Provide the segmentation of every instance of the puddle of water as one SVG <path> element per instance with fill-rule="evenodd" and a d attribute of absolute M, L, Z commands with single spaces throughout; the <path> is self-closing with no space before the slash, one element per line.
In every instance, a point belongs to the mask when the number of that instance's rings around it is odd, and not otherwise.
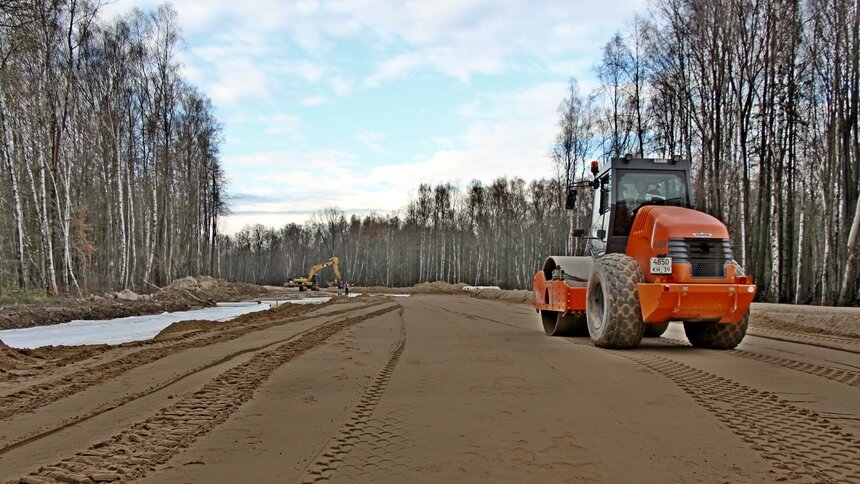
<path fill-rule="evenodd" d="M 16 329 L 0 330 L 0 339 L 7 345 L 14 348 L 34 348 L 50 345 L 114 344 L 151 339 L 169 325 L 179 321 L 194 320 L 228 321 L 244 314 L 266 310 L 272 307 L 286 303 L 295 304 L 318 304 L 329 301 L 332 297 L 310 297 L 301 299 L 219 303 L 214 307 L 193 310 L 101 320 L 76 320 L 60 324 Z M 385 294 L 389 296 L 409 297 L 409 294 Z M 358 297 L 361 293 L 353 293 L 350 297 Z"/>
<path fill-rule="evenodd" d="M 185 311 L 102 320 L 76 320 L 61 324 L 4 330 L 0 331 L 0 339 L 11 348 L 33 348 L 50 345 L 113 344 L 149 339 L 171 324 L 179 321 L 196 320 L 229 321 L 243 314 L 270 309 L 269 301 L 264 302 L 220 303 L 214 307 Z"/>

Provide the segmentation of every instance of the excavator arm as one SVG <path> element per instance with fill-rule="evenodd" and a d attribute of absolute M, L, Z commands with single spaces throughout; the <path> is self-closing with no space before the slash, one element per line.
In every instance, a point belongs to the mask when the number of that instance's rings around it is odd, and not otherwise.
<path fill-rule="evenodd" d="M 315 265 L 310 268 L 307 279 L 312 280 L 316 273 L 325 268 L 331 266 L 333 267 L 335 274 L 335 281 L 336 283 L 340 281 L 339 261 L 337 257 L 332 257 L 326 261 Z"/>
<path fill-rule="evenodd" d="M 339 261 L 337 257 L 334 257 L 330 260 L 332 261 L 332 265 L 335 275 L 335 284 L 339 283 L 341 280 L 341 276 L 339 268 Z"/>
<path fill-rule="evenodd" d="M 335 284 L 339 283 L 341 279 L 339 268 L 339 261 L 337 257 L 333 257 L 324 262 L 313 265 L 309 270 L 307 278 L 301 278 L 291 279 L 284 285 L 288 287 L 299 287 L 300 291 L 304 291 L 306 287 L 316 290 L 318 289 L 314 278 L 317 273 L 327 267 L 332 266 L 335 273 Z"/>

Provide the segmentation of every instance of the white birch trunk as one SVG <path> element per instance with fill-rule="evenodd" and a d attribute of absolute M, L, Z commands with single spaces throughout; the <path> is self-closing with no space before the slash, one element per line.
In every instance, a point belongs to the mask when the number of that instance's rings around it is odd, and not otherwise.
<path fill-rule="evenodd" d="M 144 277 L 144 282 L 151 283 L 150 281 L 154 259 L 155 250 L 157 243 L 158 206 L 157 184 L 154 177 L 152 187 L 152 191 L 153 209 L 152 216 L 147 228 L 147 249 L 147 259 Z M 155 176 L 157 177 L 157 169 L 154 169 Z"/>
<path fill-rule="evenodd" d="M 50 226 L 48 221 L 46 188 L 45 177 L 45 164 L 43 156 L 39 154 L 39 191 L 38 202 L 41 206 L 40 215 L 40 229 L 43 240 L 47 282 L 53 295 L 59 295 L 59 290 L 57 284 L 56 273 L 53 256 L 53 244 Z"/>
<path fill-rule="evenodd" d="M 27 275 L 26 266 L 24 256 L 24 248 L 23 213 L 18 179 L 14 164 L 11 159 L 11 152 L 8 135 L 9 129 L 6 114 L 6 107 L 2 95 L 0 95 L 0 136 L 2 136 L 2 147 L 0 147 L 0 154 L 9 173 L 14 208 L 13 212 L 13 216 L 15 227 L 16 257 L 18 265 L 18 283 L 20 289 L 26 287 Z M 0 86 L 0 92 L 2 92 L 2 86 Z"/>
<path fill-rule="evenodd" d="M 568 210 L 569 228 L 567 235 L 566 254 L 564 255 L 569 256 L 574 255 L 574 242 L 573 231 L 575 227 L 576 220 L 575 219 L 575 210 Z"/>
<path fill-rule="evenodd" d="M 478 257 L 476 266 L 475 279 L 473 285 L 478 285 L 480 280 L 482 261 L 482 254 L 480 240 L 477 245 L 478 249 Z"/>
<path fill-rule="evenodd" d="M 128 260 L 126 274 L 123 284 L 124 289 L 133 281 L 133 277 L 136 269 L 137 258 L 136 233 L 133 184 L 131 184 L 130 165 L 128 161 L 125 166 L 126 186 L 126 191 L 128 198 L 128 210 L 127 214 L 128 224 L 128 230 L 129 250 L 127 254 Z"/>
<path fill-rule="evenodd" d="M 860 200 L 856 205 L 852 224 L 850 229 L 847 246 L 847 258 L 840 289 L 839 302 L 842 305 L 847 305 L 850 301 L 850 297 L 854 295 L 852 291 L 849 295 L 857 254 L 857 247 L 858 231 L 860 231 Z"/>
<path fill-rule="evenodd" d="M 776 205 L 776 191 L 772 189 L 770 199 L 770 216 L 771 256 L 772 266 L 770 284 L 770 294 L 777 301 L 779 300 L 781 275 L 779 259 L 780 252 L 779 237 L 778 209 Z"/>
<path fill-rule="evenodd" d="M 795 305 L 800 303 L 802 284 L 803 256 L 804 245 L 805 239 L 804 235 L 805 231 L 805 191 L 801 201 L 801 210 L 799 222 L 799 229 L 797 255 L 796 281 L 795 294 Z"/>
<path fill-rule="evenodd" d="M 117 208 L 119 237 L 119 285 L 121 289 L 126 289 L 128 254 L 128 247 L 126 231 L 124 189 L 124 174 L 119 161 L 119 156 L 117 152 L 116 189 Z"/>
<path fill-rule="evenodd" d="M 419 282 L 423 282 L 424 264 L 424 259 L 423 255 L 424 247 L 424 243 L 423 230 L 421 230 L 419 236 L 420 237 L 419 242 Z"/>
<path fill-rule="evenodd" d="M 64 204 L 62 228 L 63 232 L 63 244 L 64 256 L 66 260 L 68 274 L 78 294 L 80 294 L 80 289 L 72 263 L 70 248 L 70 209 L 71 205 L 70 188 L 70 167 L 67 162 L 63 162 L 63 167 L 65 167 L 65 173 L 61 174 L 61 178 L 65 204 Z"/>
<path fill-rule="evenodd" d="M 385 282 L 385 286 L 390 287 L 391 262 L 391 229 L 389 228 L 386 247 L 386 259 Z"/>
<path fill-rule="evenodd" d="M 820 279 L 821 293 L 819 303 L 822 305 L 826 304 L 828 289 L 828 269 L 831 253 L 830 241 L 832 228 L 829 217 L 825 217 L 824 232 L 824 243 L 823 254 L 820 266 L 821 268 L 821 275 Z M 827 197 L 823 196 L 823 213 L 827 214 L 829 205 L 827 202 Z"/>
<path fill-rule="evenodd" d="M 747 226 L 746 213 L 745 198 L 742 193 L 740 197 L 740 246 L 741 248 L 740 265 L 748 270 L 752 269 L 747 265 L 747 255 L 746 250 L 747 242 Z M 743 183 L 741 183 L 741 192 L 744 191 Z"/>

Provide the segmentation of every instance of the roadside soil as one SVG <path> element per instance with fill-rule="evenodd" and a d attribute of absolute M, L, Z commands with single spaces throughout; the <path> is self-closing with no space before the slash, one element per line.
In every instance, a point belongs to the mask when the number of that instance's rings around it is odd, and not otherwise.
<path fill-rule="evenodd" d="M 664 337 L 646 339 L 638 350 L 610 351 L 595 348 L 588 338 L 545 337 L 527 291 L 480 290 L 468 294 L 458 285 L 436 283 L 389 291 L 390 296 L 343 297 L 312 305 L 285 304 L 222 323 L 187 321 L 173 324 L 151 340 L 121 344 L 16 349 L 0 344 L 0 482 L 354 482 L 581 482 L 860 482 L 860 309 L 754 304 L 749 334 L 736 350 L 713 351 L 691 348 L 680 325 L 672 323 Z M 272 288 L 220 288 L 209 292 L 199 284 L 183 288 L 199 299 L 307 296 Z M 355 288 L 366 295 L 384 292 L 383 288 Z"/>
<path fill-rule="evenodd" d="M 0 329 L 10 329 L 62 323 L 78 319 L 88 320 L 105 319 L 178 311 L 214 306 L 217 302 L 238 301 L 264 297 L 285 297 L 289 289 L 238 283 L 231 283 L 206 276 L 181 278 L 151 294 L 138 294 L 130 290 L 78 298 L 68 297 L 57 298 L 49 303 L 38 304 L 0 305 Z"/>

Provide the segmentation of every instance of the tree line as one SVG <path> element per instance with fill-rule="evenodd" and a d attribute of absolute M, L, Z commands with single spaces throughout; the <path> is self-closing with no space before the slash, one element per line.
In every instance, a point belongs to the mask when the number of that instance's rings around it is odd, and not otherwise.
<path fill-rule="evenodd" d="M 305 275 L 310 266 L 334 256 L 338 256 L 344 278 L 352 284 L 403 287 L 426 281 L 460 282 L 479 285 L 496 285 L 506 288 L 529 288 L 537 265 L 548 255 L 563 253 L 567 242 L 566 231 L 567 221 L 563 206 L 564 185 L 556 179 L 527 182 L 519 178 L 501 177 L 486 185 L 476 180 L 461 190 L 451 184 L 421 185 L 412 200 L 402 209 L 389 214 L 346 217 L 342 211 L 333 208 L 325 209 L 304 224 L 289 224 L 279 229 L 257 225 L 246 227 L 234 235 L 221 235 L 219 242 L 221 275 L 229 280 L 265 284 L 282 284 L 287 278 Z M 318 276 L 331 282 L 333 274 L 327 269 Z"/>
<path fill-rule="evenodd" d="M 695 205 L 727 223 L 733 236 L 736 259 L 756 278 L 765 299 L 783 302 L 854 303 L 858 301 L 857 239 L 860 228 L 860 131 L 858 125 L 860 90 L 860 4 L 854 0 L 719 0 L 704 2 L 692 0 L 654 0 L 646 14 L 634 18 L 623 31 L 612 36 L 605 45 L 596 72 L 601 87 L 594 93 L 581 94 L 575 80 L 560 107 L 560 133 L 552 155 L 568 180 L 577 178 L 589 156 L 603 157 L 653 154 L 663 157 L 678 155 L 693 161 Z"/>
<path fill-rule="evenodd" d="M 583 92 L 573 78 L 559 108 L 559 132 L 549 155 L 557 169 L 556 179 L 527 182 L 501 178 L 486 186 L 477 181 L 464 188 L 421 185 L 413 201 L 396 214 L 346 218 L 333 208 L 303 225 L 289 225 L 279 231 L 255 225 L 221 241 L 222 274 L 236 280 L 273 283 L 303 272 L 309 265 L 337 254 L 343 261 L 348 278 L 359 284 L 405 285 L 434 280 L 528 288 L 533 273 L 547 254 L 583 254 L 584 241 L 572 236 L 572 228 L 586 228 L 590 222 L 590 193 L 571 212 L 563 210 L 567 185 L 587 176 L 588 161 L 627 155 L 689 158 L 692 162 L 695 206 L 725 222 L 733 236 L 735 257 L 760 284 L 759 298 L 787 303 L 856 304 L 860 287 L 857 255 L 860 226 L 860 131 L 858 127 L 860 91 L 860 4 L 854 0 L 714 0 L 653 0 L 646 12 L 633 18 L 625 29 L 609 37 L 595 71 L 600 86 L 593 92 Z"/>
<path fill-rule="evenodd" d="M 156 287 L 184 275 L 215 272 L 218 218 L 225 213 L 224 177 L 218 154 L 222 131 L 210 100 L 182 76 L 177 55 L 183 43 L 175 11 L 166 5 L 148 13 L 138 10 L 108 21 L 100 17 L 97 4 L 79 0 L 4 0 L 0 5 L 0 205 L 0 288 L 45 289 L 52 294 L 84 292 L 89 289 Z"/>
<path fill-rule="evenodd" d="M 608 37 L 595 71 L 599 88 L 584 92 L 573 78 L 559 106 L 558 135 L 549 153 L 557 175 L 549 180 L 496 179 L 487 185 L 477 180 L 465 187 L 420 185 L 413 199 L 398 212 L 357 217 L 330 208 L 304 224 L 273 228 L 251 226 L 230 237 L 217 232 L 218 220 L 226 211 L 223 174 L 217 155 L 222 132 L 209 100 L 181 76 L 177 53 L 182 42 L 174 11 L 167 6 L 105 22 L 95 5 L 84 1 L 0 1 L 0 215 L 0 287 L 44 288 L 55 294 L 93 287 L 151 287 L 188 274 L 213 274 L 232 280 L 277 284 L 336 254 L 350 283 L 400 286 L 435 280 L 528 289 L 533 273 L 547 254 L 583 254 L 584 242 L 571 236 L 572 228 L 587 228 L 590 217 L 588 193 L 573 212 L 563 209 L 568 184 L 587 176 L 587 161 L 626 155 L 681 156 L 693 161 L 695 206 L 723 220 L 732 231 L 736 258 L 759 283 L 761 298 L 783 302 L 856 304 L 860 287 L 857 253 L 860 230 L 860 4 L 854 0 L 654 0 L 621 31 Z"/>

